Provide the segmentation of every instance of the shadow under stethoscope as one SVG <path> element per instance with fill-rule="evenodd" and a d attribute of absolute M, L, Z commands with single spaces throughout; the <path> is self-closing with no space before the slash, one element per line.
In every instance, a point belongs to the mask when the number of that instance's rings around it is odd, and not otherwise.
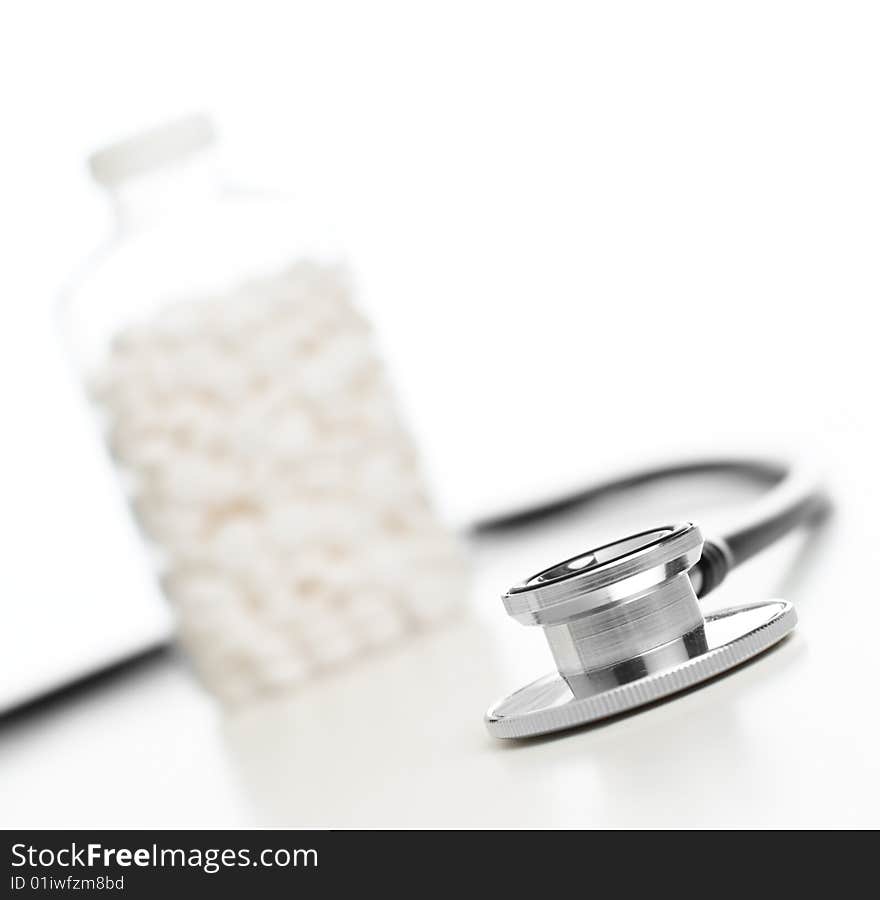
<path fill-rule="evenodd" d="M 779 644 L 739 666 L 697 686 L 629 712 L 571 730 L 528 739 L 486 742 L 487 748 L 506 769 L 511 782 L 533 768 L 538 759 L 543 771 L 555 768 L 560 804 L 568 806 L 568 821 L 601 822 L 607 826 L 685 826 L 706 817 L 717 823 L 730 814 L 729 824 L 738 824 L 734 810 L 766 808 L 780 788 L 785 762 L 767 742 L 767 720 L 775 715 L 774 709 L 755 702 L 755 693 L 776 688 L 769 696 L 779 697 L 779 691 L 808 652 L 806 637 L 796 631 Z M 785 564 L 775 570 L 775 577 L 764 576 L 762 597 L 783 595 L 801 605 L 801 589 L 821 546 L 828 538 L 826 528 L 800 536 L 795 546 L 790 546 Z M 743 704 L 748 700 L 755 715 L 743 716 Z M 723 803 L 735 790 L 737 803 Z M 731 780 L 732 772 L 744 776 Z"/>

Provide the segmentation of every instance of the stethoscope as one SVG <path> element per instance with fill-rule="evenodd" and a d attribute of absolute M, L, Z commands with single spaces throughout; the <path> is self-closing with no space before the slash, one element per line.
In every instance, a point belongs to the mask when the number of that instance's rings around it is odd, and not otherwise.
<path fill-rule="evenodd" d="M 595 548 L 551 566 L 509 589 L 502 598 L 507 613 L 521 624 L 541 626 L 558 669 L 492 705 L 484 717 L 490 734 L 499 738 L 523 738 L 571 728 L 631 710 L 703 683 L 763 652 L 790 633 L 798 621 L 792 604 L 784 600 L 772 600 L 703 613 L 698 600 L 720 585 L 730 571 L 799 526 L 818 521 L 830 507 L 827 495 L 815 480 L 791 465 L 760 461 L 708 460 L 655 468 L 608 480 L 578 494 L 479 524 L 477 533 L 507 531 L 643 484 L 681 475 L 737 473 L 772 486 L 744 518 L 721 535 L 704 538 L 698 526 L 688 522 L 651 528 Z"/>

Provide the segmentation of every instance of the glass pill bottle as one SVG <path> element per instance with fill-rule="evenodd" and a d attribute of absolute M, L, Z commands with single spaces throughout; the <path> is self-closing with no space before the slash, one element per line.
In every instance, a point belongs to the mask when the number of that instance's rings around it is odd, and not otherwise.
<path fill-rule="evenodd" d="M 288 690 L 445 618 L 459 606 L 464 592 L 460 549 L 432 510 L 412 442 L 401 419 L 368 323 L 358 311 L 342 256 L 285 195 L 226 187 L 220 176 L 215 128 L 205 116 L 184 118 L 98 152 L 89 159 L 92 176 L 108 192 L 115 218 L 112 235 L 62 300 L 61 319 L 72 358 L 81 375 L 177 620 L 179 633 L 206 685 L 227 703 L 241 703 L 269 692 Z"/>

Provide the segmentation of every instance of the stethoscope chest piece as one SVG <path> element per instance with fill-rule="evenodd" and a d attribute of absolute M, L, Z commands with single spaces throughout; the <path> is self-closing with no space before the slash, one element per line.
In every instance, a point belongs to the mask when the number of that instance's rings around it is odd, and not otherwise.
<path fill-rule="evenodd" d="M 695 524 L 682 524 L 643 532 L 598 548 L 547 569 L 511 589 L 502 597 L 508 614 L 523 624 L 542 626 L 558 670 L 530 684 L 492 706 L 485 716 L 489 733 L 498 738 L 522 738 L 574 727 L 628 711 L 700 684 L 766 650 L 791 632 L 797 621 L 794 609 L 787 601 L 775 600 L 703 614 L 691 578 L 703 551 L 703 538 Z M 722 553 L 717 544 L 712 544 L 712 553 Z"/>

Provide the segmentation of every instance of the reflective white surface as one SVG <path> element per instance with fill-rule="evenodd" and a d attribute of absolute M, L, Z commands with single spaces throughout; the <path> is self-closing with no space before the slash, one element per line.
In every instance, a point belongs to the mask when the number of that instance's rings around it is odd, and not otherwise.
<path fill-rule="evenodd" d="M 137 26 L 117 4 L 55 5 L 29 5 L 0 36 L 0 76 L 18 86 L 5 111 L 8 130 L 28 138 L 4 143 L 0 173 L 0 238 L 6 251 L 0 277 L 0 399 L 4 413 L 1 538 L 7 550 L 0 616 L 28 600 L 28 568 L 73 604 L 104 579 L 60 562 L 85 559 L 107 532 L 80 493 L 107 489 L 100 477 L 90 485 L 61 438 L 72 411 L 52 342 L 49 303 L 61 279 L 100 238 L 104 211 L 78 160 L 104 140 L 186 108 L 216 109 L 242 169 L 301 189 L 339 223 L 439 494 L 451 513 L 463 518 L 608 471 L 679 452 L 798 451 L 824 462 L 838 506 L 834 519 L 785 575 L 793 545 L 747 565 L 709 599 L 723 606 L 781 596 L 795 603 L 801 623 L 792 639 L 738 673 L 609 725 L 513 748 L 488 738 L 480 716 L 490 701 L 549 670 L 544 640 L 506 618 L 498 596 L 509 584 L 596 543 L 670 518 L 692 517 L 710 532 L 709 500 L 644 498 L 638 510 L 603 510 L 564 533 L 533 534 L 528 544 L 484 548 L 477 563 L 472 623 L 319 686 L 301 698 L 225 722 L 173 657 L 0 724 L 0 826 L 150 826 L 259 824 L 468 825 L 879 825 L 880 733 L 876 699 L 878 476 L 876 209 L 880 208 L 880 120 L 875 116 L 880 10 L 869 4 L 837 8 L 761 2 L 722 9 L 699 3 L 590 8 L 449 3 L 431 17 L 414 5 L 326 3 L 222 14 L 157 3 Z M 651 403 L 656 379 L 674 378 L 682 366 L 692 373 L 673 416 Z M 135 570 L 110 575 L 112 602 L 123 603 L 143 587 Z"/>
<path fill-rule="evenodd" d="M 12 428 L 6 435 L 3 459 L 8 467 L 0 479 L 7 517 L 1 530 L 8 531 L 0 606 L 0 714 L 27 702 L 57 686 L 166 643 L 173 632 L 172 617 L 150 577 L 140 538 L 116 484 L 85 404 L 62 359 L 59 345 L 48 332 L 40 342 L 30 344 L 30 360 L 42 378 L 6 406 Z"/>
<path fill-rule="evenodd" d="M 802 621 L 793 637 L 747 666 L 700 689 L 609 724 L 511 746 L 487 737 L 480 716 L 483 700 L 544 669 L 549 661 L 541 641 L 521 643 L 484 617 L 425 639 L 407 650 L 317 686 L 297 700 L 267 705 L 223 722 L 174 659 L 159 661 L 104 685 L 4 723 L 0 732 L 0 784 L 3 824 L 30 825 L 465 825 L 683 825 L 877 825 L 879 795 L 876 760 L 880 745 L 870 655 L 851 651 L 870 642 L 867 632 L 880 625 L 871 604 L 862 606 L 864 634 L 851 626 L 856 607 L 832 587 L 845 523 L 841 521 L 813 550 L 820 560 L 804 574 L 809 584 L 793 584 Z M 792 549 L 784 550 L 718 591 L 729 601 L 777 587 Z"/>

